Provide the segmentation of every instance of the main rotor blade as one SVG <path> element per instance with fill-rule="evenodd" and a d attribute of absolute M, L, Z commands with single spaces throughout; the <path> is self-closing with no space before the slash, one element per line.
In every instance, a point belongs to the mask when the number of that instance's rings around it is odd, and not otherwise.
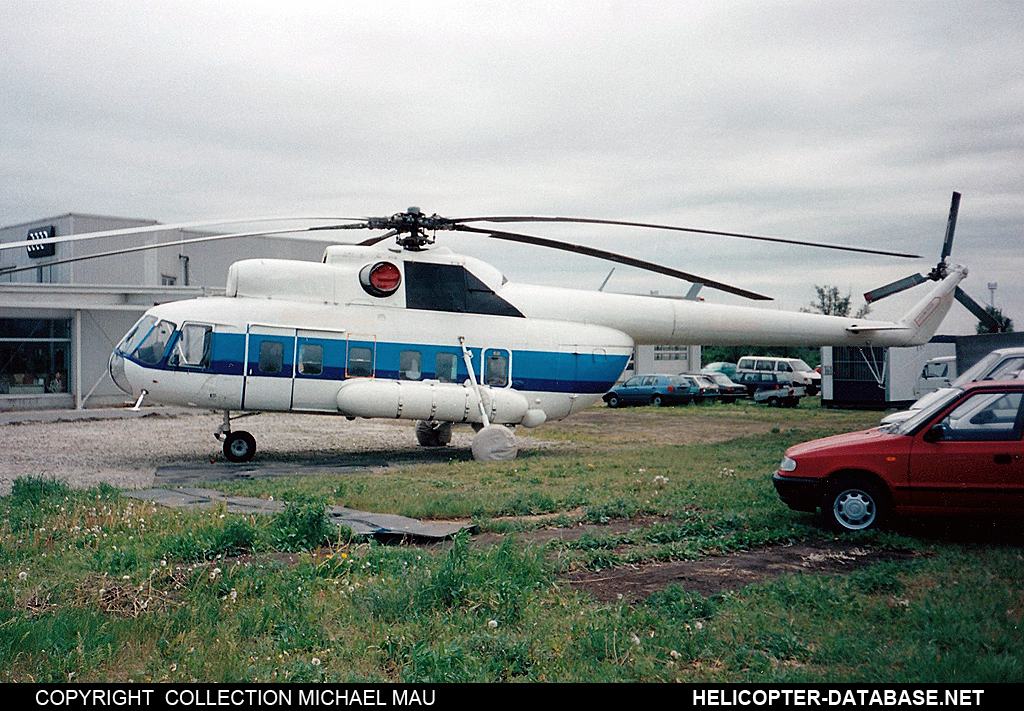
<path fill-rule="evenodd" d="M 585 218 L 522 216 L 491 216 L 485 217 L 455 218 L 452 223 L 481 222 L 508 223 L 519 222 L 537 222 L 587 224 L 598 224 L 659 229 L 715 236 L 720 236 L 809 247 L 908 258 L 920 258 L 920 255 L 858 247 L 846 246 L 741 233 L 718 231 L 650 223 Z"/>
<path fill-rule="evenodd" d="M 954 191 L 952 195 L 951 205 L 949 214 L 947 224 L 943 247 L 940 259 L 940 262 L 945 261 L 947 257 L 951 254 L 954 232 L 956 224 L 961 196 L 959 192 Z"/>
<path fill-rule="evenodd" d="M 697 283 L 729 293 L 753 300 L 773 300 L 770 297 L 685 272 L 642 260 L 586 246 L 552 240 L 528 235 L 470 227 L 463 225 L 454 225 L 453 230 L 480 234 L 502 240 L 530 244 L 580 254 L 639 268 L 683 280 L 692 283 Z"/>
<path fill-rule="evenodd" d="M 918 273 L 877 288 L 865 293 L 864 298 L 869 304 L 886 297 L 920 284 L 928 280 L 929 278 Z"/>
<path fill-rule="evenodd" d="M 997 332 L 1001 331 L 1002 326 L 998 320 L 987 310 L 978 303 L 958 286 L 954 292 L 954 297 L 982 322 L 986 324 L 991 332 Z"/>
<path fill-rule="evenodd" d="M 395 236 L 400 233 L 396 230 L 391 230 L 382 235 L 372 237 L 357 243 L 358 246 L 373 246 L 386 239 Z"/>
<path fill-rule="evenodd" d="M 156 232 L 213 227 L 221 225 L 295 221 L 300 220 L 309 221 L 336 220 L 357 221 L 365 218 L 331 217 L 260 217 L 256 218 L 248 218 L 146 225 L 134 227 L 58 236 L 31 241 L 32 246 L 69 242 Z M 362 228 L 367 226 L 365 222 L 343 225 L 332 225 L 309 228 L 303 228 L 299 231 L 310 231 L 332 229 Z M 0 242 L 0 251 L 18 248 L 26 248 L 27 241 Z"/>
<path fill-rule="evenodd" d="M 0 269 L 0 276 L 52 266 L 149 250 L 170 247 L 239 238 L 267 236 L 283 234 L 293 234 L 317 230 L 328 229 L 320 227 L 310 228 L 294 228 L 210 235 L 194 238 L 173 240 L 165 242 L 140 245 L 62 259 L 54 261 L 49 261 L 44 264 L 33 264 L 26 266 Z"/>

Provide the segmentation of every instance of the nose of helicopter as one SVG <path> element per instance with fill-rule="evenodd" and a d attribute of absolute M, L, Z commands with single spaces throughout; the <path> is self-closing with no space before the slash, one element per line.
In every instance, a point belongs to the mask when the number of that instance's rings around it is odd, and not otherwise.
<path fill-rule="evenodd" d="M 125 371 L 125 358 L 115 349 L 109 358 L 108 369 L 112 379 L 119 389 L 130 395 L 134 395 L 131 383 L 128 378 Z"/>

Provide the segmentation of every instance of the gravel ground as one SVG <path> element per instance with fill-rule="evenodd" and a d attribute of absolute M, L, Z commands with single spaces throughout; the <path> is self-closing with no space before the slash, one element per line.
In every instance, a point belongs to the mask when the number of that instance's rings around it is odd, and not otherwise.
<path fill-rule="evenodd" d="M 123 489 L 152 488 L 158 466 L 192 466 L 224 460 L 221 444 L 213 435 L 223 418 L 222 413 L 163 410 L 155 410 L 147 415 L 130 417 L 127 412 L 81 413 L 6 413 L 0 425 L 0 495 L 9 494 L 14 478 L 30 476 L 54 478 L 82 488 L 104 483 Z M 353 454 L 379 454 L 383 458 L 399 455 L 405 458 L 430 451 L 433 457 L 468 456 L 473 432 L 469 427 L 455 427 L 451 445 L 442 451 L 417 448 L 412 421 L 348 420 L 343 417 L 266 413 L 233 422 L 233 429 L 250 431 L 257 439 L 256 461 L 316 461 Z M 522 450 L 534 446 L 519 438 Z"/>

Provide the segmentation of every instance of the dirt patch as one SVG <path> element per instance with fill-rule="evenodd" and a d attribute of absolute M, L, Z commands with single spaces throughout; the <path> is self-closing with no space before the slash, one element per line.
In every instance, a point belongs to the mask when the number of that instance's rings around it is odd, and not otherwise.
<path fill-rule="evenodd" d="M 673 584 L 706 597 L 722 592 L 738 590 L 748 585 L 783 575 L 799 573 L 849 573 L 876 562 L 912 559 L 922 553 L 910 550 L 879 549 L 839 539 L 825 539 L 775 546 L 734 554 L 711 556 L 698 560 L 623 566 L 598 571 L 576 570 L 562 578 L 561 582 L 588 593 L 601 602 L 638 601 Z M 520 542 L 544 545 L 552 541 L 574 541 L 586 535 L 608 536 L 648 527 L 661 520 L 654 518 L 613 520 L 607 524 L 595 525 L 584 524 L 563 528 L 540 529 L 512 534 Z M 504 535 L 485 533 L 473 537 L 473 545 L 486 547 L 499 544 Z"/>
<path fill-rule="evenodd" d="M 576 589 L 585 591 L 600 601 L 612 602 L 617 600 L 638 601 L 673 584 L 705 596 L 742 588 L 748 585 L 786 574 L 817 572 L 822 573 L 847 573 L 879 561 L 910 559 L 919 554 L 913 551 L 876 550 L 841 541 L 826 541 L 818 543 L 804 543 L 773 547 L 729 555 L 714 556 L 695 561 L 684 561 L 623 567 L 596 572 L 576 571 L 563 580 Z"/>

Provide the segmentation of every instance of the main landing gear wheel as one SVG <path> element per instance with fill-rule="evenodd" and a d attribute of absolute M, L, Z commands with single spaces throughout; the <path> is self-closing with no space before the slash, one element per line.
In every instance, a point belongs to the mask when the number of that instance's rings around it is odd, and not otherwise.
<path fill-rule="evenodd" d="M 491 425 L 481 429 L 474 435 L 471 447 L 473 456 L 476 461 L 506 461 L 516 459 L 518 449 L 514 434 L 511 429 L 503 425 Z"/>
<path fill-rule="evenodd" d="M 450 443 L 452 435 L 452 423 L 446 422 L 421 421 L 416 422 L 415 430 L 416 438 L 419 445 L 426 447 L 441 447 Z"/>
<path fill-rule="evenodd" d="M 224 456 L 230 461 L 237 463 L 247 462 L 252 459 L 256 451 L 256 442 L 254 437 L 250 433 L 243 431 L 234 431 L 225 433 L 223 445 Z"/>

